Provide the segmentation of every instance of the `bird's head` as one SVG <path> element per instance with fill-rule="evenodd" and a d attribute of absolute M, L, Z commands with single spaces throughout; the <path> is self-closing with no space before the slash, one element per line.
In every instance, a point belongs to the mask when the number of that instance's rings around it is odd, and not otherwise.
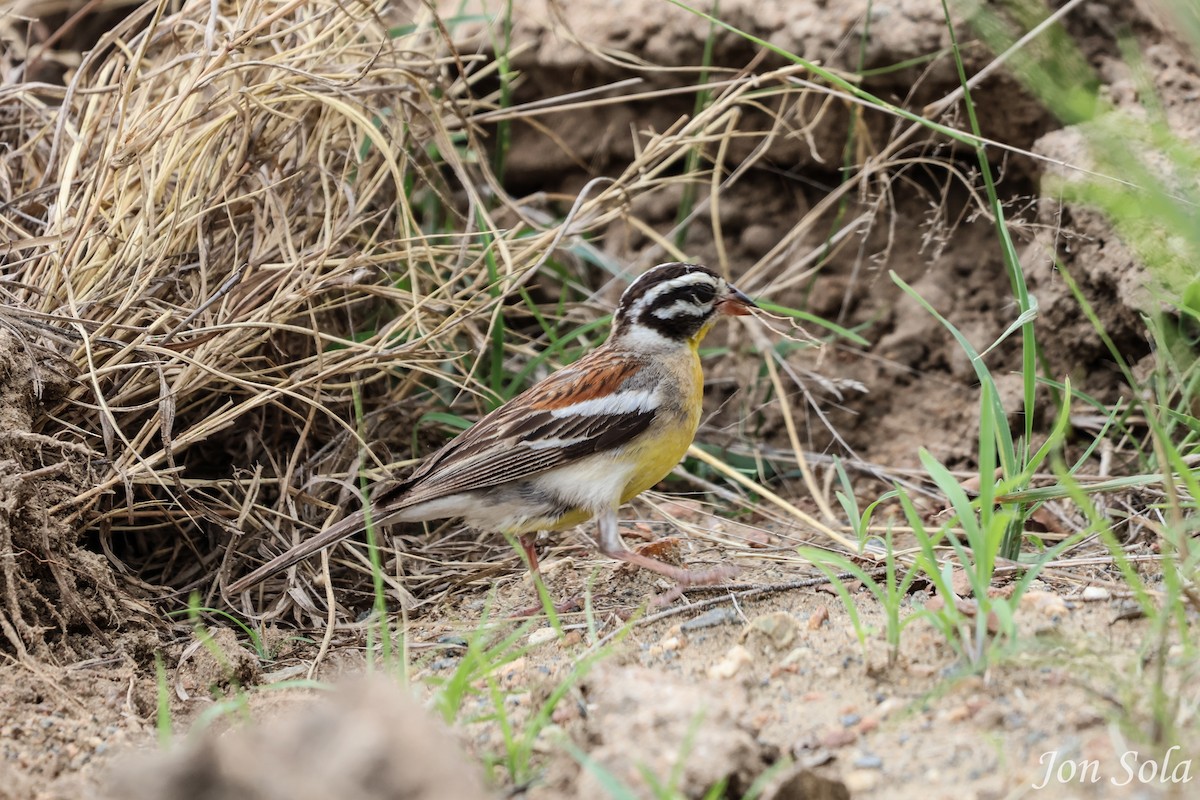
<path fill-rule="evenodd" d="M 657 265 L 639 276 L 623 293 L 614 318 L 613 337 L 648 344 L 656 341 L 663 344 L 686 343 L 697 345 L 719 315 L 747 315 L 756 306 L 751 299 L 710 269 L 699 265 L 674 262 Z"/>

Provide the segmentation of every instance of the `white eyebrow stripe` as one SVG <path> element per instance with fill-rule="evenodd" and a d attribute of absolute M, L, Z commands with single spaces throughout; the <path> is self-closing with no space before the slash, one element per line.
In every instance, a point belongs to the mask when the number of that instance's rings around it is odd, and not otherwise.
<path fill-rule="evenodd" d="M 656 309 L 652 311 L 653 316 L 662 319 L 670 319 L 678 316 L 678 312 L 683 312 L 687 316 L 704 316 L 707 312 L 707 308 L 698 304 L 690 302 L 686 300 L 681 299 L 676 301 L 671 305 L 664 308 Z"/>
<path fill-rule="evenodd" d="M 634 304 L 633 309 L 640 310 L 651 304 L 663 294 L 684 286 L 702 283 L 710 284 L 716 289 L 716 285 L 712 276 L 703 272 L 694 272 L 666 281 L 654 287 L 645 294 Z"/>
<path fill-rule="evenodd" d="M 616 415 L 656 410 L 660 404 L 657 392 L 649 390 L 631 390 L 618 392 L 607 396 L 593 398 L 560 408 L 552 409 L 551 416 L 557 419 L 574 416 Z"/>

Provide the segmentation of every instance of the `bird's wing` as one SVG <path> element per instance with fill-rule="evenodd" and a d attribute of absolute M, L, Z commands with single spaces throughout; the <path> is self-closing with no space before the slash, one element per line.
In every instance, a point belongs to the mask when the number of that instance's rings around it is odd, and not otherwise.
<path fill-rule="evenodd" d="M 398 502 L 409 506 L 473 489 L 483 489 L 522 479 L 627 443 L 649 428 L 662 402 L 653 385 L 645 388 L 635 377 L 645 366 L 640 359 L 611 351 L 597 351 L 575 365 L 559 371 L 496 410 L 434 454 L 404 481 L 374 499 L 384 508 Z"/>
<path fill-rule="evenodd" d="M 487 488 L 534 475 L 604 450 L 620 447 L 648 429 L 663 401 L 656 392 L 653 381 L 638 381 L 637 376 L 644 366 L 637 358 L 599 349 L 570 367 L 560 370 L 496 410 L 431 456 L 409 477 L 372 496 L 373 518 L 382 523 L 404 508 L 468 490 Z M 229 594 L 237 594 L 318 551 L 363 529 L 366 517 L 360 510 L 282 554 L 226 587 Z"/>

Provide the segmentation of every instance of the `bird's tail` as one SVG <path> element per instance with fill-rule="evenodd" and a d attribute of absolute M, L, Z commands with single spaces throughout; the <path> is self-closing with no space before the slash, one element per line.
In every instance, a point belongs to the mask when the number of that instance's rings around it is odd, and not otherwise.
<path fill-rule="evenodd" d="M 365 512 L 359 511 L 341 520 L 322 532 L 296 545 L 228 586 L 226 591 L 231 595 L 236 595 L 260 583 L 274 574 L 290 567 L 311 555 L 359 532 L 366 529 Z M 383 520 L 376 520 L 374 524 L 380 524 Z"/>

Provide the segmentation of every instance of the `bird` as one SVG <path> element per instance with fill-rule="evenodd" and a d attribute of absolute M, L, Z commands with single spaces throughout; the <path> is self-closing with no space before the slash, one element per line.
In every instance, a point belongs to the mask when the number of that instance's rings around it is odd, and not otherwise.
<path fill-rule="evenodd" d="M 746 316 L 760 307 L 717 273 L 700 264 L 672 262 L 654 266 L 635 279 L 621 295 L 606 342 L 575 362 L 556 371 L 496 409 L 427 458 L 405 479 L 380 481 L 372 489 L 367 511 L 357 510 L 230 584 L 226 591 L 235 596 L 317 552 L 366 529 L 369 517 L 375 526 L 460 517 L 468 527 L 518 538 L 532 572 L 537 573 L 536 542 L 538 533 L 564 530 L 596 518 L 599 551 L 606 556 L 662 575 L 682 586 L 712 585 L 734 574 L 726 567 L 697 570 L 668 564 L 627 548 L 619 533 L 618 508 L 663 479 L 682 460 L 698 429 L 702 411 L 703 375 L 698 349 L 703 339 L 720 316 Z"/>

